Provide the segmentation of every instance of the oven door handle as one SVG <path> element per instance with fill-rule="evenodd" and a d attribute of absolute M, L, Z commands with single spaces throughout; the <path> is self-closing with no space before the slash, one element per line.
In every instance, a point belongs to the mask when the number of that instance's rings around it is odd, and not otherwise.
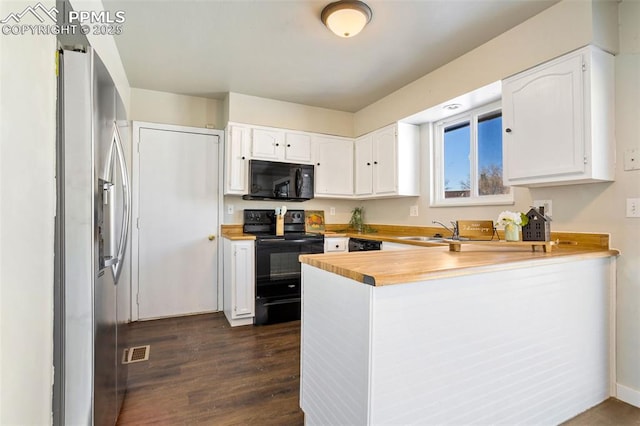
<path fill-rule="evenodd" d="M 269 245 L 273 244 L 274 246 L 278 246 L 285 243 L 323 243 L 323 240 L 307 239 L 271 239 L 273 240 L 261 241 L 257 241 L 257 244 L 263 246 Z"/>
<path fill-rule="evenodd" d="M 294 298 L 280 299 L 265 303 L 261 306 L 269 306 L 285 304 L 297 302 L 298 302 L 302 301 L 300 297 L 296 297 L 298 298 Z"/>

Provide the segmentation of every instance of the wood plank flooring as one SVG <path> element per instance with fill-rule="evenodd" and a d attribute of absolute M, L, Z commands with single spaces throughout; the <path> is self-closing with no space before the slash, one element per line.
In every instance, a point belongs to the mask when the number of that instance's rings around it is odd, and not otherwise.
<path fill-rule="evenodd" d="M 117 425 L 198 425 L 303 425 L 303 414 L 299 407 L 300 321 L 256 327 L 252 326 L 231 328 L 220 313 L 132 323 L 128 346 L 151 344 L 149 361 L 129 364 L 129 385 Z"/>
<path fill-rule="evenodd" d="M 130 327 L 129 346 L 151 345 L 149 361 L 130 364 L 128 390 L 117 425 L 284 425 L 289 426 L 304 425 L 304 416 L 299 406 L 300 321 L 263 326 L 229 327 L 222 313 L 217 313 L 132 323 Z M 570 426 L 640 426 L 640 409 L 614 399 L 610 399 L 565 423 Z"/>

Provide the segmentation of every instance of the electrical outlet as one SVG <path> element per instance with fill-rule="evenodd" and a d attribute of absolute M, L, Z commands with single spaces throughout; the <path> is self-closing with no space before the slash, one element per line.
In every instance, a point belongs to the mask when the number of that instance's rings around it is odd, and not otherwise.
<path fill-rule="evenodd" d="M 418 205 L 414 205 L 410 207 L 410 216 L 418 217 L 416 216 L 420 215 L 418 213 Z"/>
<path fill-rule="evenodd" d="M 640 217 L 640 198 L 627 198 L 626 203 L 626 217 L 631 218 L 636 218 Z"/>
<path fill-rule="evenodd" d="M 335 207 L 330 207 L 329 215 L 330 214 L 332 216 L 334 216 L 336 213 Z"/>
<path fill-rule="evenodd" d="M 232 215 L 234 214 L 234 205 L 227 205 L 227 214 Z"/>
<path fill-rule="evenodd" d="M 544 200 L 533 200 L 532 205 L 534 207 L 544 207 L 544 214 L 549 217 L 552 217 L 553 213 L 552 212 L 552 200 L 548 199 Z"/>

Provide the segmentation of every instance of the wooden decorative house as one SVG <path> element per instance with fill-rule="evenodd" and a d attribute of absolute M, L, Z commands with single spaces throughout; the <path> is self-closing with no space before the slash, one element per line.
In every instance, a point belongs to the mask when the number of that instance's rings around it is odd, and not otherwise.
<path fill-rule="evenodd" d="M 550 241 L 550 226 L 551 218 L 544 214 L 544 207 L 532 208 L 526 214 L 528 221 L 527 225 L 522 227 L 522 241 Z"/>

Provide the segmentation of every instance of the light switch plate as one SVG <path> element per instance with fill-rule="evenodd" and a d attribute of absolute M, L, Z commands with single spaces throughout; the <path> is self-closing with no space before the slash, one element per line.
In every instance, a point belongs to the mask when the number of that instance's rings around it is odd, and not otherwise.
<path fill-rule="evenodd" d="M 629 218 L 640 218 L 640 198 L 627 198 L 626 203 L 626 217 Z"/>
<path fill-rule="evenodd" d="M 624 171 L 639 170 L 640 168 L 640 150 L 636 149 L 628 149 L 624 151 Z"/>
<path fill-rule="evenodd" d="M 410 216 L 418 216 L 418 205 L 414 205 L 410 207 Z"/>
<path fill-rule="evenodd" d="M 228 205 L 227 206 L 227 214 L 231 215 L 234 214 L 234 205 L 230 205 L 232 204 Z"/>
<path fill-rule="evenodd" d="M 330 212 L 328 213 L 332 216 L 336 214 L 335 207 L 330 207 Z"/>

